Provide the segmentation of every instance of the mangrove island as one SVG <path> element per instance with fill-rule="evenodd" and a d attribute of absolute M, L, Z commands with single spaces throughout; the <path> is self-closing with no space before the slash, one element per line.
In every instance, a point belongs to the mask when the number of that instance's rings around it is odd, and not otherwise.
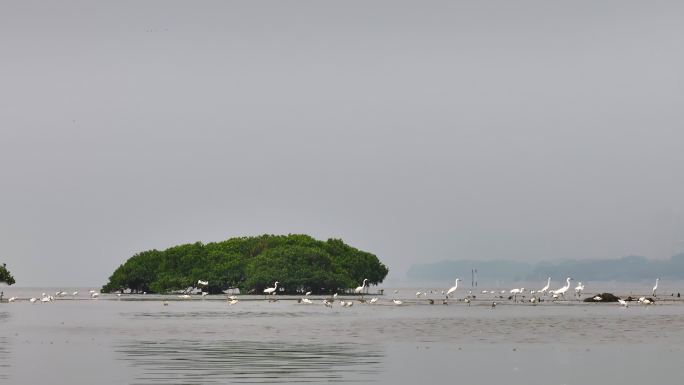
<path fill-rule="evenodd" d="M 292 294 L 310 291 L 314 293 L 330 293 L 358 286 L 366 278 L 368 283 L 377 285 L 382 282 L 388 273 L 388 269 L 374 254 L 351 247 L 339 239 L 317 240 L 307 235 L 291 234 L 287 235 L 268 235 L 232 238 L 224 241 L 204 244 L 200 242 L 172 247 L 162 251 L 152 250 L 141 252 L 131 257 L 114 271 L 102 291 L 111 293 L 127 290 L 133 292 L 166 293 L 196 286 L 199 281 L 207 282 L 201 289 L 211 294 L 219 294 L 228 289 L 237 288 L 243 293 L 260 293 L 278 280 L 281 293 Z"/>

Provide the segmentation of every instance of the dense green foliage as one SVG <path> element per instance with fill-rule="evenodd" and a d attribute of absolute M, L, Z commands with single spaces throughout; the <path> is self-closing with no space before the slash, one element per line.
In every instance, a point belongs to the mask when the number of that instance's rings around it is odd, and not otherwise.
<path fill-rule="evenodd" d="M 11 274 L 7 269 L 5 264 L 3 263 L 0 267 L 0 283 L 6 283 L 9 285 L 15 284 L 15 280 Z"/>
<path fill-rule="evenodd" d="M 271 287 L 276 280 L 287 293 L 306 291 L 317 293 L 331 292 L 360 285 L 363 279 L 368 279 L 370 284 L 379 284 L 386 276 L 389 270 L 373 254 L 356 249 L 337 239 L 320 241 L 306 235 L 294 235 L 290 234 L 232 238 L 222 242 L 204 244 L 199 243 L 180 245 L 163 251 L 153 250 L 142 252 L 133 256 L 116 270 L 102 290 L 108 292 L 129 289 L 140 292 L 163 293 L 195 286 L 198 280 L 208 281 L 209 285 L 204 290 L 215 294 L 229 288 L 239 288 L 242 293 L 252 292 L 261 293 L 264 288 Z"/>

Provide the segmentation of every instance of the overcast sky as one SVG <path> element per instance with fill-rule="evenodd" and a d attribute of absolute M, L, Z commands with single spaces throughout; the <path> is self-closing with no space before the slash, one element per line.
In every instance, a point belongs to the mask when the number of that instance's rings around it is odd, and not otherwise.
<path fill-rule="evenodd" d="M 5 261 L 20 285 L 102 285 L 116 266 L 138 251 L 197 241 L 217 241 L 236 236 L 269 233 L 307 233 L 322 239 L 336 236 L 355 246 L 375 253 L 389 266 L 391 279 L 401 278 L 412 263 L 462 258 L 531 260 L 575 258 L 610 258 L 633 254 L 665 259 L 684 245 L 684 175 L 684 4 L 680 2 L 608 1 L 537 2 L 487 1 L 289 1 L 124 1 L 42 2 L 0 1 L 0 261 Z"/>

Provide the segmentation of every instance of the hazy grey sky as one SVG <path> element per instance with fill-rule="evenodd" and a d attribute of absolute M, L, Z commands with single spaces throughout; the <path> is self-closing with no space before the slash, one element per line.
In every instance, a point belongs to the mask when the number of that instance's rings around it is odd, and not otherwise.
<path fill-rule="evenodd" d="M 40 2 L 0 1 L 0 255 L 21 285 L 102 285 L 117 265 L 138 251 L 196 241 L 217 241 L 234 236 L 268 233 L 309 233 L 318 238 L 339 237 L 353 245 L 375 253 L 390 267 L 390 278 L 400 278 L 412 263 L 457 258 L 544 259 L 618 257 L 633 253 L 662 259 L 684 244 L 684 191 L 684 6 L 681 2 L 607 1 L 538 2 L 450 1 L 290 1 L 126 1 Z"/>

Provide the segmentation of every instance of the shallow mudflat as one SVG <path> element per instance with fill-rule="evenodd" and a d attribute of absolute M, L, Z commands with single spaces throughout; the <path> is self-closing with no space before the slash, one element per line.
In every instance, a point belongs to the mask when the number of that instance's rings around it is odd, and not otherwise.
<path fill-rule="evenodd" d="M 533 305 L 500 300 L 494 309 L 485 297 L 470 304 L 454 300 L 445 306 L 406 296 L 404 305 L 395 306 L 388 295 L 373 305 L 356 302 L 352 307 L 325 307 L 318 296 L 311 305 L 297 303 L 294 297 L 284 297 L 273 303 L 258 297 L 246 297 L 231 307 L 220 296 L 179 300 L 175 297 L 114 296 L 104 295 L 100 299 L 60 300 L 45 304 L 31 304 L 26 301 L 0 304 L 0 384 L 159 384 L 348 382 L 373 382 L 383 384 L 412 384 L 429 379 L 431 383 L 464 382 L 474 384 L 513 383 L 527 384 L 648 383 L 655 378 L 664 383 L 677 383 L 684 350 L 684 303 L 673 301 L 650 306 L 634 304 L 627 309 L 615 304 L 587 304 L 571 301 Z"/>

